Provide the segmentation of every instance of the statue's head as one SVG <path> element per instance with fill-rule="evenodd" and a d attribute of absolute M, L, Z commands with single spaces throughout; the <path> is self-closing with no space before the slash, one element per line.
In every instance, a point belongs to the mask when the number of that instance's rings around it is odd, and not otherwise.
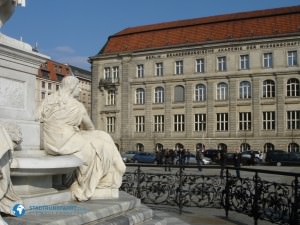
<path fill-rule="evenodd" d="M 62 81 L 61 86 L 61 90 L 67 93 L 73 95 L 71 96 L 77 97 L 79 95 L 80 91 L 79 83 L 79 79 L 74 76 L 66 76 Z"/>
<path fill-rule="evenodd" d="M 4 23 L 11 17 L 15 10 L 15 7 L 18 5 L 25 6 L 25 0 L 0 0 L 0 29 L 4 24 Z"/>

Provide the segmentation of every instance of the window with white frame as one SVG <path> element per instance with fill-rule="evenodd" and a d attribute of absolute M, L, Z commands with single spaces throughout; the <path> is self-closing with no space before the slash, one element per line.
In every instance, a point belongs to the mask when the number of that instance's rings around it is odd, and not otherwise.
<path fill-rule="evenodd" d="M 155 88 L 154 97 L 154 103 L 163 103 L 164 101 L 164 88 L 162 87 L 157 87 Z"/>
<path fill-rule="evenodd" d="M 136 93 L 135 104 L 145 104 L 145 92 L 143 88 L 138 88 L 137 90 L 136 88 Z"/>
<path fill-rule="evenodd" d="M 111 68 L 109 67 L 105 67 L 104 70 L 104 79 L 106 80 L 110 80 L 111 78 Z"/>
<path fill-rule="evenodd" d="M 249 55 L 240 55 L 240 69 L 243 70 L 248 70 L 250 67 L 249 59 Z"/>
<path fill-rule="evenodd" d="M 275 112 L 273 111 L 265 111 L 267 112 L 263 112 L 263 130 L 275 130 Z"/>
<path fill-rule="evenodd" d="M 185 119 L 184 114 L 175 114 L 174 117 L 174 131 L 177 132 L 183 132 L 185 129 Z"/>
<path fill-rule="evenodd" d="M 155 75 L 158 76 L 163 76 L 163 63 L 161 62 L 157 63 L 155 65 Z"/>
<path fill-rule="evenodd" d="M 197 84 L 195 87 L 195 93 L 194 100 L 198 102 L 205 101 L 206 101 L 206 86 L 203 84 Z"/>
<path fill-rule="evenodd" d="M 154 115 L 154 132 L 158 132 L 160 133 L 164 132 L 164 115 Z"/>
<path fill-rule="evenodd" d="M 251 98 L 251 83 L 248 81 L 244 81 L 240 82 L 240 89 L 239 87 L 240 93 L 240 99 L 247 99 Z"/>
<path fill-rule="evenodd" d="M 245 130 L 243 131 L 250 130 L 251 130 L 251 112 L 240 112 L 239 115 L 239 130 Z"/>
<path fill-rule="evenodd" d="M 300 111 L 298 110 L 294 110 L 296 111 L 287 111 L 287 129 L 292 130 L 296 129 L 300 129 Z"/>
<path fill-rule="evenodd" d="M 226 83 L 222 82 L 223 83 L 219 83 L 217 86 L 216 100 L 221 100 L 219 101 L 226 100 L 227 100 L 228 94 L 228 85 Z"/>
<path fill-rule="evenodd" d="M 297 52 L 296 50 L 294 51 L 288 51 L 287 56 L 288 66 L 297 66 L 298 64 L 297 56 Z"/>
<path fill-rule="evenodd" d="M 141 64 L 137 65 L 136 77 L 137 76 L 139 78 L 143 78 L 144 76 L 144 65 L 142 64 Z"/>
<path fill-rule="evenodd" d="M 204 59 L 202 58 L 200 59 L 196 59 L 196 70 L 194 70 L 198 73 L 204 73 L 205 72 L 204 63 Z"/>
<path fill-rule="evenodd" d="M 114 83 L 118 81 L 119 77 L 119 67 L 118 66 L 114 66 L 112 69 L 112 82 Z"/>
<path fill-rule="evenodd" d="M 194 127 L 195 131 L 199 132 L 200 131 L 205 131 L 206 129 L 206 114 L 200 113 L 199 114 L 195 114 L 194 119 Z"/>
<path fill-rule="evenodd" d="M 143 116 L 137 116 L 135 117 L 136 127 L 136 132 L 139 133 L 144 132 L 145 130 L 145 117 Z"/>
<path fill-rule="evenodd" d="M 113 133 L 115 132 L 116 118 L 114 117 L 107 117 L 107 125 L 106 123 L 107 127 L 107 132 L 109 133 Z"/>
<path fill-rule="evenodd" d="M 263 67 L 266 68 L 272 68 L 273 66 L 273 57 L 272 53 L 264 53 L 263 56 Z"/>
<path fill-rule="evenodd" d="M 228 131 L 228 113 L 217 113 L 217 131 Z"/>
<path fill-rule="evenodd" d="M 272 80 L 266 80 L 264 81 L 263 82 L 263 98 L 274 98 L 275 96 L 275 82 Z"/>
<path fill-rule="evenodd" d="M 218 57 L 217 60 L 217 65 L 218 71 L 225 71 L 227 70 L 226 57 L 224 56 L 220 57 Z"/>
<path fill-rule="evenodd" d="M 287 81 L 287 96 L 290 97 L 299 97 L 300 95 L 300 87 L 299 80 L 295 78 L 292 78 Z"/>
<path fill-rule="evenodd" d="M 176 61 L 175 64 L 175 74 L 178 75 L 183 74 L 183 62 L 181 59 L 180 61 Z"/>
<path fill-rule="evenodd" d="M 116 100 L 115 96 L 116 96 L 115 90 L 108 90 L 107 93 L 106 101 L 106 105 L 114 105 L 116 104 Z"/>

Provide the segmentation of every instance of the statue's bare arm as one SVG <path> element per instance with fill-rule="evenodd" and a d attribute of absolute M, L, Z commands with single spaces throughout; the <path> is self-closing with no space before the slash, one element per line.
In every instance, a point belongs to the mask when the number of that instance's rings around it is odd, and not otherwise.
<path fill-rule="evenodd" d="M 94 124 L 93 123 L 90 118 L 86 110 L 84 110 L 84 114 L 83 116 L 82 123 L 84 126 L 86 130 L 95 130 Z"/>

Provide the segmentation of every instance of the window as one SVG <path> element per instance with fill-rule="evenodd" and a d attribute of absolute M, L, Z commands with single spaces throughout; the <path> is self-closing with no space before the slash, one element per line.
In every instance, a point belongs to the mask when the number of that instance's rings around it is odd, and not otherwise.
<path fill-rule="evenodd" d="M 228 113 L 217 113 L 217 131 L 228 131 Z"/>
<path fill-rule="evenodd" d="M 138 104 L 145 104 L 145 93 L 144 89 L 140 88 L 139 87 L 136 91 L 136 99 L 135 103 Z"/>
<path fill-rule="evenodd" d="M 297 66 L 298 62 L 297 57 L 297 51 L 288 51 L 288 56 L 287 54 L 288 60 L 288 66 Z"/>
<path fill-rule="evenodd" d="M 163 63 L 159 62 L 161 63 L 156 63 L 155 66 L 155 75 L 158 76 L 163 76 Z"/>
<path fill-rule="evenodd" d="M 247 143 L 242 143 L 240 146 L 240 152 L 248 151 L 251 150 L 251 146 Z"/>
<path fill-rule="evenodd" d="M 143 78 L 144 76 L 144 65 L 142 64 L 141 64 L 137 65 L 136 77 L 137 76 L 139 78 Z"/>
<path fill-rule="evenodd" d="M 118 81 L 119 77 L 119 67 L 118 66 L 114 66 L 112 69 L 112 81 L 113 83 Z"/>
<path fill-rule="evenodd" d="M 64 77 L 63 75 L 57 74 L 56 76 L 58 81 L 62 81 Z"/>
<path fill-rule="evenodd" d="M 263 112 L 263 130 L 274 130 L 275 128 L 275 112 L 271 111 L 272 112 Z"/>
<path fill-rule="evenodd" d="M 52 84 L 50 83 L 48 83 L 48 90 L 51 90 L 52 88 Z"/>
<path fill-rule="evenodd" d="M 177 132 L 183 132 L 185 129 L 184 130 L 185 126 L 184 127 L 185 123 L 184 119 L 185 119 L 183 114 L 177 114 L 175 115 L 174 116 L 174 131 Z"/>
<path fill-rule="evenodd" d="M 247 99 L 251 98 L 251 83 L 248 81 L 243 81 L 241 82 L 240 83 L 240 99 Z"/>
<path fill-rule="evenodd" d="M 251 130 L 251 112 L 240 112 L 239 115 L 239 130 Z"/>
<path fill-rule="evenodd" d="M 59 85 L 57 83 L 56 87 L 56 91 L 60 90 L 59 89 Z"/>
<path fill-rule="evenodd" d="M 298 144 L 293 142 L 289 144 L 288 147 L 288 152 L 300 152 L 300 149 Z"/>
<path fill-rule="evenodd" d="M 105 67 L 104 70 L 104 79 L 106 80 L 110 80 L 111 78 L 111 71 L 110 67 Z"/>
<path fill-rule="evenodd" d="M 206 114 L 195 114 L 195 118 L 194 116 L 195 121 L 194 126 L 195 124 L 195 131 L 205 131 L 206 129 Z"/>
<path fill-rule="evenodd" d="M 194 96 L 195 101 L 199 102 L 202 101 L 206 101 L 206 86 L 202 84 L 197 84 L 195 88 L 195 98 Z"/>
<path fill-rule="evenodd" d="M 241 55 L 240 58 L 240 69 L 243 70 L 248 70 L 250 68 L 249 61 L 249 55 Z"/>
<path fill-rule="evenodd" d="M 300 129 L 300 111 L 296 110 L 298 111 L 287 111 L 287 129 L 292 130 L 296 129 Z"/>
<path fill-rule="evenodd" d="M 264 53 L 263 56 L 263 67 L 266 68 L 272 68 L 273 66 L 273 64 L 272 53 Z"/>
<path fill-rule="evenodd" d="M 115 126 L 116 122 L 115 124 L 116 118 L 114 117 L 107 117 L 107 132 L 110 133 L 114 133 L 115 131 Z"/>
<path fill-rule="evenodd" d="M 116 99 L 115 97 L 116 93 L 115 95 L 115 90 L 110 90 L 107 92 L 106 105 L 115 105 L 116 103 Z"/>
<path fill-rule="evenodd" d="M 41 99 L 45 99 L 46 94 L 44 93 L 46 92 L 41 92 Z"/>
<path fill-rule="evenodd" d="M 183 86 L 179 85 L 175 87 L 175 91 L 174 95 L 175 99 L 174 98 L 175 102 L 184 102 L 185 98 L 185 94 L 184 92 L 185 90 Z"/>
<path fill-rule="evenodd" d="M 226 57 L 224 56 L 222 57 L 218 57 L 217 60 L 217 65 L 218 71 L 225 71 L 227 70 L 226 63 Z"/>
<path fill-rule="evenodd" d="M 44 80 L 43 82 L 42 80 L 41 84 L 42 88 L 45 88 L 45 84 L 46 85 Z"/>
<path fill-rule="evenodd" d="M 154 115 L 154 132 L 164 132 L 164 115 Z"/>
<path fill-rule="evenodd" d="M 265 80 L 263 83 L 263 98 L 271 98 L 275 97 L 275 82 L 272 80 Z"/>
<path fill-rule="evenodd" d="M 223 83 L 219 83 L 217 86 L 217 93 L 216 100 L 221 100 L 219 101 L 226 100 L 227 100 L 228 92 L 228 86 L 227 84 L 222 82 Z"/>
<path fill-rule="evenodd" d="M 143 116 L 137 116 L 135 117 L 136 123 L 136 132 L 141 133 L 139 132 L 144 132 L 145 130 L 145 117 Z"/>
<path fill-rule="evenodd" d="M 287 81 L 287 96 L 290 97 L 299 97 L 300 95 L 300 89 L 299 80 L 295 78 L 292 78 Z"/>
<path fill-rule="evenodd" d="M 50 76 L 48 71 L 42 70 L 41 73 L 42 73 L 42 77 L 45 79 L 50 79 Z"/>
<path fill-rule="evenodd" d="M 141 143 L 137 143 L 136 146 L 136 151 L 143 152 L 144 150 L 144 145 Z"/>
<path fill-rule="evenodd" d="M 175 74 L 178 75 L 183 74 L 183 61 L 182 60 L 180 61 L 176 61 L 175 64 Z"/>
<path fill-rule="evenodd" d="M 196 72 L 199 73 L 204 73 L 204 59 L 203 58 L 201 59 L 196 59 Z"/>
<path fill-rule="evenodd" d="M 164 101 L 164 88 L 162 87 L 156 87 L 155 90 L 154 103 L 163 103 Z"/>

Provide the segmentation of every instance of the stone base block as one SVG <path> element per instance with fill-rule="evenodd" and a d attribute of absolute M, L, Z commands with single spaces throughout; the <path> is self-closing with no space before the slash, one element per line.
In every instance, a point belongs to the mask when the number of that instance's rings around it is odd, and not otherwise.
<path fill-rule="evenodd" d="M 96 189 L 95 193 L 94 194 L 91 199 L 93 200 L 100 199 L 118 199 L 119 197 L 119 189 L 114 189 L 108 188 L 106 189 Z"/>

